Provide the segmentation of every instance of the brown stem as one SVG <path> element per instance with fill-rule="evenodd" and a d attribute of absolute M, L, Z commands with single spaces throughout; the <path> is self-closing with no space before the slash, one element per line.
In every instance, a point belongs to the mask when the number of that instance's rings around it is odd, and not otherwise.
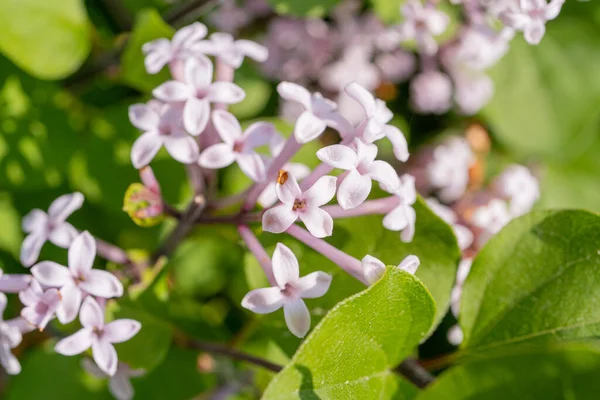
<path fill-rule="evenodd" d="M 261 358 L 245 353 L 244 353 L 221 344 L 212 343 L 197 341 L 193 341 L 189 343 L 191 348 L 214 354 L 222 355 L 231 358 L 235 360 L 244 361 L 264 368 L 276 373 L 282 370 L 282 366 Z"/>
<path fill-rule="evenodd" d="M 435 380 L 435 377 L 429 373 L 426 369 L 421 366 L 417 360 L 409 358 L 403 361 L 395 370 L 406 378 L 415 385 L 420 388 L 425 388 Z"/>

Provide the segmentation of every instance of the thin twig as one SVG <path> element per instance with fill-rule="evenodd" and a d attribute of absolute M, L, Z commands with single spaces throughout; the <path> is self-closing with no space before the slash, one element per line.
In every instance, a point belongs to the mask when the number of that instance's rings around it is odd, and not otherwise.
<path fill-rule="evenodd" d="M 435 380 L 435 377 L 429 373 L 426 369 L 421 366 L 417 360 L 413 359 L 406 359 L 394 370 L 402 375 L 415 385 L 420 388 L 425 388 Z"/>
<path fill-rule="evenodd" d="M 282 366 L 261 358 L 245 353 L 244 353 L 221 344 L 212 343 L 197 341 L 193 341 L 189 344 L 192 348 L 210 353 L 222 355 L 231 358 L 235 360 L 244 361 L 264 368 L 276 373 L 282 370 Z"/>

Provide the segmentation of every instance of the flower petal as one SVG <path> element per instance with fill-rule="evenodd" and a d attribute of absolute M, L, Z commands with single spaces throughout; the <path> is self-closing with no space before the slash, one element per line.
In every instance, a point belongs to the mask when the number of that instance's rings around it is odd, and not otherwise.
<path fill-rule="evenodd" d="M 242 300 L 241 306 L 257 314 L 265 314 L 273 312 L 282 307 L 284 298 L 279 287 L 270 287 L 268 288 L 262 288 L 253 290 L 246 294 Z"/>
<path fill-rule="evenodd" d="M 3 314 L 6 308 L 7 302 L 7 298 L 5 294 L 4 293 L 0 293 L 0 315 Z"/>
<path fill-rule="evenodd" d="M 284 289 L 288 283 L 292 283 L 298 280 L 299 276 L 299 267 L 297 258 L 292 251 L 288 247 L 281 243 L 277 243 L 276 248 L 274 251 L 272 259 L 272 267 L 275 280 L 280 288 Z"/>
<path fill-rule="evenodd" d="M 361 104 L 368 118 L 369 117 L 374 116 L 377 110 L 375 100 L 373 95 L 366 89 L 357 83 L 356 82 L 352 82 L 346 85 L 344 89 L 348 95 Z"/>
<path fill-rule="evenodd" d="M 87 350 L 92 344 L 93 333 L 90 329 L 84 328 L 74 334 L 63 339 L 57 342 L 54 349 L 57 353 L 68 356 L 71 356 L 79 354 Z"/>
<path fill-rule="evenodd" d="M 37 264 L 31 269 L 31 273 L 37 281 L 43 285 L 50 287 L 60 287 L 72 283 L 72 277 L 68 268 L 52 261 L 44 261 Z"/>
<path fill-rule="evenodd" d="M 181 28 L 175 33 L 171 41 L 172 45 L 178 48 L 183 48 L 203 38 L 207 35 L 207 27 L 203 24 L 199 22 L 195 22 L 191 24 Z"/>
<path fill-rule="evenodd" d="M 275 133 L 275 128 L 272 123 L 261 122 L 257 122 L 250 125 L 245 131 L 243 136 L 244 138 L 244 145 L 245 149 L 253 149 L 257 147 L 263 146 L 268 144 Z"/>
<path fill-rule="evenodd" d="M 19 299 L 23 305 L 28 306 L 34 305 L 43 294 L 43 290 L 40 285 L 36 280 L 31 280 L 31 284 L 23 290 L 18 293 Z"/>
<path fill-rule="evenodd" d="M 321 271 L 316 271 L 298 279 L 294 284 L 294 288 L 299 289 L 301 298 L 317 298 L 325 295 L 329 288 L 332 280 L 332 276 Z"/>
<path fill-rule="evenodd" d="M 300 103 L 304 108 L 306 110 L 311 110 L 311 95 L 309 91 L 303 87 L 297 84 L 290 82 L 282 82 L 277 85 L 277 90 L 279 94 L 283 99 Z"/>
<path fill-rule="evenodd" d="M 266 167 L 262 157 L 258 154 L 254 152 L 249 152 L 245 153 L 241 153 L 236 155 L 236 161 L 240 168 L 244 173 L 246 175 L 255 182 L 262 182 L 266 180 Z"/>
<path fill-rule="evenodd" d="M 73 283 L 69 283 L 60 289 L 62 300 L 56 312 L 57 317 L 61 323 L 65 324 L 71 322 L 76 318 L 80 308 L 82 297 L 81 289 Z"/>
<path fill-rule="evenodd" d="M 226 143 L 219 143 L 206 148 L 200 155 L 198 161 L 199 165 L 203 167 L 213 169 L 217 169 L 225 167 L 233 163 L 236 158 L 231 145 Z"/>
<path fill-rule="evenodd" d="M 163 143 L 162 137 L 155 131 L 149 131 L 142 134 L 133 144 L 131 152 L 131 160 L 133 165 L 136 169 L 140 169 L 150 163 L 160 149 Z"/>
<path fill-rule="evenodd" d="M 390 193 L 396 192 L 400 187 L 400 180 L 397 173 L 391 165 L 384 161 L 376 160 L 371 165 L 369 169 L 369 174 L 372 179 L 380 183 L 380 187 L 384 190 Z"/>
<path fill-rule="evenodd" d="M 400 130 L 396 127 L 390 125 L 386 125 L 384 131 L 386 136 L 390 141 L 393 147 L 393 152 L 395 156 L 399 161 L 405 162 L 409 159 L 409 154 L 407 142 L 405 137 Z"/>
<path fill-rule="evenodd" d="M 276 192 L 279 199 L 281 202 L 289 204 L 293 204 L 296 199 L 300 199 L 302 196 L 302 192 L 300 188 L 294 175 L 289 173 L 288 171 L 280 170 L 279 175 L 276 186 Z"/>
<path fill-rule="evenodd" d="M 246 56 L 254 60 L 259 62 L 263 62 L 267 60 L 269 52 L 267 48 L 253 41 L 247 40 L 237 40 L 235 43 L 237 50 Z"/>
<path fill-rule="evenodd" d="M 152 92 L 153 96 L 162 101 L 169 102 L 180 102 L 184 101 L 193 96 L 193 92 L 192 88 L 184 83 L 177 81 L 172 80 L 166 82 L 155 88 Z"/>
<path fill-rule="evenodd" d="M 310 328 L 310 314 L 306 305 L 302 299 L 294 299 L 283 304 L 285 320 L 289 330 L 297 337 L 302 338 L 306 335 Z"/>
<path fill-rule="evenodd" d="M 524 33 L 524 37 L 527 42 L 532 45 L 536 45 L 540 43 L 545 34 L 545 30 L 546 30 L 544 22 L 536 20 L 534 20 L 528 23 L 523 32 Z"/>
<path fill-rule="evenodd" d="M 134 395 L 134 390 L 132 385 L 128 377 L 124 374 L 116 373 L 109 381 L 108 385 L 110 393 L 118 400 L 129 400 L 133 399 Z"/>
<path fill-rule="evenodd" d="M 322 120 L 316 116 L 310 111 L 304 111 L 299 117 L 296 122 L 294 130 L 294 135 L 298 142 L 302 144 L 307 143 L 315 139 L 321 135 L 324 131 L 326 127 L 326 123 Z"/>
<path fill-rule="evenodd" d="M 118 359 L 116 351 L 114 347 L 111 343 L 106 340 L 101 339 L 99 340 L 93 340 L 91 345 L 92 349 L 93 358 L 96 363 L 100 369 L 108 375 L 113 376 L 116 372 L 118 364 Z"/>
<path fill-rule="evenodd" d="M 139 332 L 142 326 L 140 322 L 132 319 L 120 319 L 109 323 L 104 326 L 104 334 L 103 338 L 107 340 L 112 343 L 121 343 L 129 340 Z"/>
<path fill-rule="evenodd" d="M 310 208 L 305 211 L 299 214 L 300 219 L 303 221 L 306 227 L 311 234 L 316 237 L 319 238 L 327 237 L 332 235 L 333 225 L 333 220 L 331 216 L 325 211 L 319 208 Z"/>
<path fill-rule="evenodd" d="M 48 323 L 54 316 L 56 310 L 60 303 L 61 299 L 60 295 L 57 289 L 49 289 L 41 295 L 38 301 L 30 306 L 24 307 L 21 311 L 21 315 L 23 319 L 35 326 L 40 330 L 44 330 Z"/>
<path fill-rule="evenodd" d="M 31 233 L 35 231 L 38 231 L 46 226 L 48 219 L 47 214 L 43 211 L 39 209 L 35 209 L 30 211 L 27 215 L 23 217 L 22 222 L 22 229 L 27 233 Z"/>
<path fill-rule="evenodd" d="M 226 143 L 230 144 L 234 144 L 238 140 L 242 138 L 242 129 L 236 117 L 232 114 L 224 110 L 215 110 L 212 114 L 212 121 L 214 126 L 222 140 Z"/>
<path fill-rule="evenodd" d="M 84 299 L 79 315 L 79 319 L 83 327 L 92 330 L 96 329 L 94 328 L 101 329 L 104 325 L 104 310 L 92 296 L 89 296 Z"/>
<path fill-rule="evenodd" d="M 92 295 L 104 298 L 108 298 L 119 297 L 123 295 L 123 286 L 117 277 L 108 271 L 92 269 L 87 275 L 85 281 L 80 282 L 79 286 L 84 290 Z"/>
<path fill-rule="evenodd" d="M 48 218 L 54 222 L 61 222 L 67 219 L 71 214 L 82 206 L 84 199 L 84 195 L 78 192 L 72 193 L 61 196 L 52 202 L 49 208 L 48 214 Z"/>
<path fill-rule="evenodd" d="M 263 191 L 257 199 L 257 203 L 264 208 L 268 208 L 275 204 L 278 200 L 276 189 L 276 182 L 269 182 Z"/>
<path fill-rule="evenodd" d="M 408 223 L 401 233 L 400 237 L 403 242 L 407 243 L 411 242 L 414 236 L 415 232 L 416 212 L 412 207 L 407 207 L 407 211 Z"/>
<path fill-rule="evenodd" d="M 222 81 L 211 83 L 207 99 L 212 102 L 229 104 L 233 104 L 241 102 L 246 96 L 245 91 L 240 87 L 234 83 Z"/>
<path fill-rule="evenodd" d="M 78 232 L 70 223 L 64 222 L 55 226 L 51 231 L 49 235 L 49 240 L 57 246 L 64 248 L 68 248 L 72 243 L 75 238 L 78 234 Z"/>
<path fill-rule="evenodd" d="M 47 238 L 44 232 L 38 233 L 32 233 L 27 236 L 23 241 L 21 246 L 20 255 L 20 261 L 25 267 L 29 267 L 34 264 L 37 260 L 40 252 Z"/>
<path fill-rule="evenodd" d="M 34 280 L 31 275 L 21 274 L 3 274 L 0 279 L 0 292 L 7 293 L 15 293 L 20 292 L 27 289 Z"/>
<path fill-rule="evenodd" d="M 92 360 L 88 358 L 84 358 L 81 362 L 81 365 L 84 370 L 95 377 L 101 379 L 106 378 L 107 376 Z"/>
<path fill-rule="evenodd" d="M 184 72 L 185 80 L 188 85 L 196 89 L 200 89 L 205 90 L 211 83 L 213 79 L 213 66 L 211 61 L 204 55 L 198 55 L 189 58 L 185 61 Z"/>
<path fill-rule="evenodd" d="M 357 165 L 358 159 L 355 151 L 347 146 L 338 144 L 336 145 L 332 145 L 319 149 L 316 154 L 321 161 L 335 168 L 347 170 L 354 169 Z"/>
<path fill-rule="evenodd" d="M 263 214 L 262 221 L 262 227 L 264 231 L 275 233 L 281 233 L 285 231 L 295 222 L 298 217 L 297 213 L 292 210 L 292 204 L 283 204 L 269 209 Z"/>
<path fill-rule="evenodd" d="M 130 121 L 132 125 L 141 130 L 146 131 L 153 130 L 157 130 L 159 124 L 160 118 L 155 109 L 150 106 L 146 104 L 135 104 L 130 106 L 128 112 Z"/>
<path fill-rule="evenodd" d="M 401 204 L 390 212 L 384 216 L 382 223 L 384 227 L 389 230 L 395 231 L 399 231 L 403 229 L 407 226 L 409 221 L 408 212 L 409 207 Z"/>
<path fill-rule="evenodd" d="M 362 175 L 354 169 L 349 172 L 349 173 L 343 180 L 337 191 L 337 199 L 340 206 L 345 210 L 354 208 L 361 204 L 366 200 L 370 193 L 372 186 L 371 177 L 364 175 Z"/>
<path fill-rule="evenodd" d="M 210 116 L 210 105 L 208 101 L 204 99 L 199 99 L 192 97 L 186 101 L 183 111 L 183 123 L 185 128 L 188 133 L 194 136 L 198 136 L 206 129 Z"/>
<path fill-rule="evenodd" d="M 195 139 L 183 132 L 173 133 L 163 138 L 163 144 L 168 152 L 175 160 L 184 164 L 191 164 L 197 162 L 199 155 L 199 146 Z"/>
<path fill-rule="evenodd" d="M 0 365 L 2 365 L 6 371 L 7 374 L 12 375 L 18 375 L 21 371 L 21 366 L 18 360 L 11 352 L 9 346 L 0 346 Z"/>
<path fill-rule="evenodd" d="M 369 284 L 373 284 L 379 280 L 385 273 L 386 268 L 384 263 L 378 259 L 370 255 L 366 255 L 361 261 L 361 267 L 364 275 L 366 279 Z"/>
<path fill-rule="evenodd" d="M 93 264 L 96 254 L 96 241 L 88 231 L 84 231 L 75 238 L 68 251 L 68 260 L 69 268 L 73 276 L 86 276 L 88 272 L 92 269 Z"/>
<path fill-rule="evenodd" d="M 409 273 L 414 275 L 418 268 L 420 264 L 420 261 L 418 257 L 414 255 L 408 255 L 397 267 Z"/>
<path fill-rule="evenodd" d="M 305 191 L 303 197 L 307 202 L 309 207 L 319 207 L 327 203 L 332 200 L 335 195 L 336 189 L 337 178 L 333 176 L 323 176 L 316 181 L 310 188 Z"/>

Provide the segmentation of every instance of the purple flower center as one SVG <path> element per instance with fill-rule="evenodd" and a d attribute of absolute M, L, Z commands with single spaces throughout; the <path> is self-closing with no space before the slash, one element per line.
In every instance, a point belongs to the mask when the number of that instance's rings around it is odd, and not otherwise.
<path fill-rule="evenodd" d="M 233 148 L 233 150 L 235 153 L 239 153 L 243 152 L 244 148 L 244 142 L 241 140 L 236 140 L 234 143 Z"/>

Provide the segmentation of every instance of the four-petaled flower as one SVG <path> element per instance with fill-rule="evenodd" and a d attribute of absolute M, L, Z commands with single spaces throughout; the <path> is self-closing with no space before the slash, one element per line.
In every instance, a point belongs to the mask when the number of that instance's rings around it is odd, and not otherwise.
<path fill-rule="evenodd" d="M 126 363 L 119 361 L 117 365 L 117 369 L 113 377 L 109 376 L 103 371 L 89 358 L 84 358 L 81 363 L 84 370 L 85 370 L 94 376 L 101 379 L 105 378 L 109 378 L 109 390 L 114 397 L 118 400 L 131 400 L 134 396 L 134 390 L 130 380 L 131 377 L 139 377 L 145 374 L 146 371 L 142 369 L 131 369 Z"/>
<path fill-rule="evenodd" d="M 84 199 L 83 195 L 78 192 L 73 193 L 61 196 L 52 202 L 47 213 L 37 209 L 33 210 L 22 219 L 22 228 L 28 235 L 24 240 L 21 247 L 20 258 L 22 264 L 27 267 L 33 265 L 37 260 L 43 244 L 49 240 L 58 247 L 68 248 L 77 234 L 77 230 L 70 224 L 65 221 L 71 214 L 82 206 Z"/>
<path fill-rule="evenodd" d="M 294 176 L 284 170 L 280 170 L 277 180 L 276 192 L 279 200 L 284 203 L 267 210 L 264 214 L 262 220 L 263 230 L 274 233 L 281 233 L 288 229 L 299 217 L 313 236 L 320 238 L 332 235 L 333 219 L 328 213 L 320 208 L 331 200 L 335 196 L 337 178 L 332 176 L 323 176 L 311 187 L 303 193 L 300 188 Z"/>
<path fill-rule="evenodd" d="M 59 306 L 61 301 L 61 297 L 59 291 L 53 288 L 44 291 L 37 281 L 33 279 L 29 288 L 19 293 L 19 299 L 25 307 L 21 311 L 21 315 L 23 319 L 40 330 L 44 330 L 49 321 L 54 317 L 55 313 Z"/>
<path fill-rule="evenodd" d="M 265 181 L 266 175 L 266 167 L 262 156 L 256 152 L 255 148 L 268 144 L 275 130 L 272 124 L 263 122 L 257 122 L 250 125 L 244 132 L 235 116 L 225 110 L 215 110 L 212 115 L 213 124 L 224 143 L 219 143 L 211 146 L 204 150 L 200 156 L 198 162 L 200 166 L 213 169 L 222 168 L 231 164 L 235 161 L 243 172 L 255 182 Z"/>
<path fill-rule="evenodd" d="M 94 360 L 99 368 L 105 373 L 110 376 L 114 376 L 117 370 L 118 362 L 117 353 L 112 343 L 121 343 L 127 341 L 137 334 L 141 327 L 140 322 L 130 319 L 121 319 L 105 324 L 104 317 L 104 310 L 93 297 L 89 296 L 84 301 L 81 307 L 80 320 L 83 328 L 74 334 L 63 339 L 56 343 L 55 348 L 56 352 L 63 355 L 70 356 L 82 353 L 91 347 Z"/>
<path fill-rule="evenodd" d="M 234 40 L 233 36 L 228 33 L 217 32 L 210 35 L 210 40 L 205 40 L 194 46 L 195 50 L 202 53 L 215 56 L 227 64 L 236 69 L 240 67 L 245 56 L 259 62 L 263 62 L 267 60 L 268 56 L 268 49 L 258 43 L 248 40 Z"/>
<path fill-rule="evenodd" d="M 12 354 L 11 350 L 19 345 L 22 339 L 22 332 L 19 328 L 22 322 L 21 318 L 5 321 L 3 320 L 2 316 L 5 310 L 7 303 L 7 298 L 5 294 L 0 293 L 0 363 L 9 375 L 14 375 L 19 374 L 21 370 L 21 366 L 17 358 Z"/>
<path fill-rule="evenodd" d="M 361 266 L 364 276 L 368 283 L 372 285 L 380 279 L 385 273 L 386 267 L 384 263 L 378 259 L 370 255 L 366 255 L 361 261 Z M 409 255 L 396 267 L 414 275 L 420 264 L 420 261 L 418 257 L 414 255 Z"/>
<path fill-rule="evenodd" d="M 32 268 L 32 274 L 42 285 L 59 288 L 62 300 L 57 310 L 56 315 L 61 323 L 68 323 L 75 319 L 79 310 L 83 297 L 90 295 L 106 298 L 120 297 L 123 293 L 123 287 L 120 281 L 110 272 L 92 269 L 93 264 L 96 253 L 96 244 L 94 238 L 85 230 L 73 242 L 68 252 L 68 268 L 51 261 L 40 262 Z"/>
<path fill-rule="evenodd" d="M 200 135 L 206 128 L 210 115 L 210 103 L 216 103 L 233 104 L 242 101 L 245 97 L 245 91 L 234 83 L 222 81 L 213 82 L 213 66 L 210 60 L 204 56 L 196 58 L 190 58 L 185 62 L 184 71 L 184 76 L 182 81 L 173 80 L 165 82 L 153 90 L 153 94 L 157 99 L 167 102 L 174 103 L 183 102 L 183 125 L 188 132 L 193 135 Z"/>
<path fill-rule="evenodd" d="M 132 124 L 144 133 L 134 142 L 131 152 L 132 163 L 135 168 L 140 169 L 148 165 L 156 155 L 163 145 L 169 153 L 175 160 L 187 164 L 196 162 L 199 154 L 199 148 L 197 142 L 187 134 L 181 122 L 181 105 L 175 104 L 164 104 L 158 101 L 152 100 L 145 104 L 134 104 L 129 109 L 129 117 Z"/>
<path fill-rule="evenodd" d="M 415 179 L 412 175 L 405 174 L 400 179 L 400 184 L 398 189 L 394 194 L 399 198 L 399 205 L 383 217 L 383 226 L 387 229 L 394 231 L 402 231 L 400 236 L 402 241 L 407 243 L 412 241 L 415 232 L 416 212 L 412 206 L 415 202 L 417 197 L 415 186 Z"/>
<path fill-rule="evenodd" d="M 405 20 L 400 27 L 400 34 L 403 40 L 415 40 L 420 50 L 429 55 L 435 54 L 438 50 L 438 46 L 434 38 L 444 32 L 449 25 L 450 19 L 447 15 L 437 9 L 434 3 L 423 5 L 420 0 L 409 0 L 400 9 Z"/>
<path fill-rule="evenodd" d="M 333 167 L 349 171 L 338 188 L 337 197 L 338 202 L 343 209 L 352 209 L 363 203 L 370 193 L 372 186 L 371 180 L 376 180 L 385 191 L 392 192 L 397 190 L 400 182 L 397 174 L 393 167 L 385 161 L 375 160 L 378 150 L 375 144 L 365 144 L 361 139 L 355 139 L 353 143 L 355 149 L 340 144 L 328 146 L 317 151 L 317 157 L 325 163 Z"/>
<path fill-rule="evenodd" d="M 310 313 L 302 298 L 315 298 L 323 296 L 329 288 L 332 279 L 330 275 L 320 271 L 314 272 L 300 278 L 298 260 L 292 251 L 285 245 L 278 243 L 272 257 L 272 265 L 273 273 L 277 286 L 252 290 L 242 299 L 242 306 L 250 311 L 261 314 L 271 313 L 283 307 L 286 324 L 291 332 L 298 337 L 303 338 L 310 328 Z"/>
<path fill-rule="evenodd" d="M 371 143 L 385 137 L 392 143 L 394 155 L 397 159 L 404 162 L 408 160 L 409 156 L 408 147 L 406 139 L 400 130 L 396 127 L 387 123 L 392 119 L 393 114 L 387 107 L 384 101 L 377 99 L 365 88 L 355 82 L 350 82 L 345 88 L 346 93 L 360 104 L 364 111 L 366 116 L 365 121 L 356 129 L 363 130 L 359 132 L 361 139 L 368 143 Z"/>
<path fill-rule="evenodd" d="M 493 186 L 495 191 L 503 197 L 509 200 L 509 209 L 511 216 L 516 217 L 523 215 L 531 210 L 540 195 L 539 188 L 539 184 L 537 180 L 526 167 L 519 165 L 510 165 L 503 171 L 499 177 L 495 179 Z"/>
<path fill-rule="evenodd" d="M 530 44 L 535 45 L 539 44 L 545 34 L 545 23 L 556 18 L 560 12 L 565 0 L 551 0 L 548 4 L 547 0 L 514 0 L 501 16 L 503 21 L 512 27 L 520 31 L 523 31 L 525 40 Z"/>

